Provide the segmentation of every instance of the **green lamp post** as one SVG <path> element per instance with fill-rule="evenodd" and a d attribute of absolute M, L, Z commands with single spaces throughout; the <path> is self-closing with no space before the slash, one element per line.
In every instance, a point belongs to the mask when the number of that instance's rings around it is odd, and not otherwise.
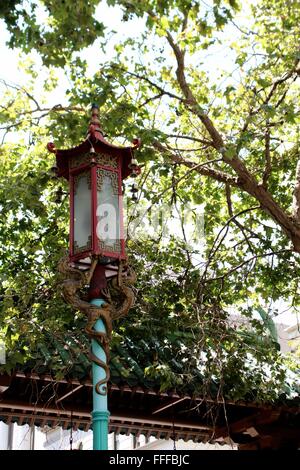
<path fill-rule="evenodd" d="M 118 147 L 107 142 L 100 127 L 98 106 L 93 105 L 91 119 L 86 139 L 78 146 L 68 149 L 57 149 L 52 142 L 47 145 L 48 150 L 56 155 L 56 165 L 53 169 L 58 177 L 62 177 L 68 180 L 70 193 L 70 232 L 69 255 L 60 261 L 59 270 L 63 275 L 62 290 L 65 300 L 76 309 L 86 313 L 87 321 L 85 330 L 91 339 L 91 347 L 90 358 L 92 362 L 93 402 L 92 420 L 93 432 L 93 450 L 106 450 L 108 445 L 109 415 L 107 397 L 109 375 L 109 344 L 112 328 L 112 321 L 124 316 L 133 304 L 134 296 L 130 287 L 136 277 L 127 263 L 123 222 L 123 210 L 122 181 L 129 176 L 136 177 L 141 171 L 133 154 L 140 144 L 139 139 L 134 139 L 132 147 Z M 119 294 L 117 306 L 111 299 L 110 289 L 111 284 Z M 135 199 L 136 185 L 132 185 L 133 189 L 133 199 Z"/>

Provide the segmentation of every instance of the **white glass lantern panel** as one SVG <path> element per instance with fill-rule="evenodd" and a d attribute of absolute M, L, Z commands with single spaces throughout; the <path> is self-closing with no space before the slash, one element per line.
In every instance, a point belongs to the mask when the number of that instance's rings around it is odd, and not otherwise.
<path fill-rule="evenodd" d="M 99 243 L 99 247 L 105 252 L 106 251 L 116 253 L 120 253 L 121 249 L 120 238 L 120 219 L 119 196 L 118 173 L 98 168 L 97 171 L 97 226 L 96 231 Z"/>
<path fill-rule="evenodd" d="M 74 253 L 91 249 L 91 178 L 90 171 L 74 176 Z"/>

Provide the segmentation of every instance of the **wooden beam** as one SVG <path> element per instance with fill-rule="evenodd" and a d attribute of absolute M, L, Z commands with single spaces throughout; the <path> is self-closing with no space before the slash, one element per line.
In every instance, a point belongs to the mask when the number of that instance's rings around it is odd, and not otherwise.
<path fill-rule="evenodd" d="M 238 449 L 239 451 L 248 450 L 259 450 L 258 443 L 258 442 L 256 439 L 255 441 L 247 443 L 241 444 L 238 445 Z"/>
<path fill-rule="evenodd" d="M 241 433 L 245 431 L 249 428 L 254 427 L 256 430 L 256 425 L 268 424 L 273 422 L 277 420 L 280 415 L 280 410 L 263 410 L 242 419 L 232 423 L 228 423 L 228 426 L 225 426 L 217 430 L 216 429 L 215 438 L 225 437 L 231 434 L 236 434 Z"/>
<path fill-rule="evenodd" d="M 155 409 L 152 413 L 152 415 L 159 413 L 164 410 L 177 404 L 187 399 L 187 397 L 182 397 L 184 398 L 179 398 L 170 402 L 170 403 L 164 405 L 159 407 L 160 408 Z"/>
<path fill-rule="evenodd" d="M 24 420 L 26 417 L 25 410 L 23 410 L 23 414 L 21 415 L 20 415 L 18 423 L 20 426 L 23 424 Z"/>
<path fill-rule="evenodd" d="M 58 403 L 62 401 L 69 396 L 73 394 L 84 386 L 85 385 L 79 385 L 73 389 L 69 392 L 62 396 L 58 399 L 57 398 L 56 403 Z"/>
<path fill-rule="evenodd" d="M 4 393 L 9 387 L 11 383 L 12 379 L 12 377 L 7 374 L 1 374 L 0 377 L 0 394 Z"/>
<path fill-rule="evenodd" d="M 46 417 L 45 415 L 41 421 L 40 427 L 43 428 L 45 425 L 47 421 L 47 414 Z"/>
<path fill-rule="evenodd" d="M 173 421 L 172 419 L 152 417 L 153 416 L 142 416 L 135 414 L 129 414 L 131 413 L 121 415 L 118 411 L 111 413 L 111 418 L 116 421 L 125 420 L 129 420 L 136 423 L 145 423 L 162 425 L 167 426 L 173 426 Z M 175 416 L 174 426 L 178 428 L 178 427 L 182 428 L 195 429 L 203 430 L 212 431 L 213 427 L 191 421 L 179 420 Z"/>
<path fill-rule="evenodd" d="M 273 437 L 271 436 L 263 436 L 259 438 L 252 441 L 251 442 L 238 445 L 238 450 L 253 450 L 272 449 L 273 447 Z"/>
<path fill-rule="evenodd" d="M 44 414 L 52 413 L 56 416 L 71 416 L 72 411 L 75 418 L 80 417 L 86 417 L 90 418 L 90 411 L 84 409 L 76 410 L 75 415 L 71 408 L 67 406 L 63 409 L 34 405 L 29 405 L 25 402 L 16 403 L 17 402 L 8 400 L 0 402 L 0 408 L 11 409 L 12 407 L 18 410 L 25 410 L 37 412 Z M 122 413 L 117 409 L 115 413 L 112 409 L 111 414 L 111 419 L 114 421 L 122 422 L 147 423 L 168 426 L 172 426 L 173 422 L 172 419 L 155 417 L 147 415 L 145 416 L 138 414 L 122 411 Z M 213 427 L 198 423 L 191 420 L 180 420 L 175 417 L 174 426 L 177 427 L 186 428 L 196 430 L 203 430 L 212 431 Z M 20 412 L 16 413 L 20 415 Z"/>
<path fill-rule="evenodd" d="M 273 442 L 272 448 L 276 449 L 279 448 L 288 448 L 289 446 L 296 449 L 300 447 L 300 424 L 298 421 L 298 424 L 294 426 L 290 426 L 287 424 L 279 424 L 279 423 L 274 426 L 271 425 L 273 424 L 259 425 L 256 427 L 261 436 L 270 435 L 272 436 Z"/>
<path fill-rule="evenodd" d="M 7 426 L 8 425 L 11 424 L 13 415 L 12 413 L 10 416 L 9 415 L 6 421 Z"/>
<path fill-rule="evenodd" d="M 28 423 L 31 428 L 34 424 L 35 420 L 35 416 L 34 415 L 30 418 L 30 422 Z"/>
<path fill-rule="evenodd" d="M 16 402 L 12 400 L 4 400 L 0 402 L 0 408 L 11 409 L 31 411 L 38 413 L 42 413 L 42 417 L 51 413 L 55 415 L 56 417 L 62 415 L 71 416 L 71 412 L 74 414 L 72 409 L 66 409 L 54 408 L 45 406 L 37 405 L 30 405 L 25 402 Z M 90 411 L 81 410 L 75 414 L 77 416 L 90 417 Z M 15 414 L 21 414 L 19 412 Z"/>
<path fill-rule="evenodd" d="M 25 417 L 30 420 L 30 424 L 31 422 L 33 423 L 37 420 L 39 420 L 43 416 L 32 413 L 26 413 Z M 12 418 L 18 416 L 15 412 L 7 411 L 1 412 L 3 416 L 7 417 L 7 423 L 11 422 Z M 58 421 L 56 416 L 47 415 L 47 421 L 50 421 L 53 426 L 53 424 L 57 425 Z M 71 420 L 67 417 L 65 417 L 62 419 L 65 424 L 66 422 L 66 427 Z M 84 419 L 86 418 L 82 418 L 79 420 L 83 423 L 90 423 L 90 420 Z"/>

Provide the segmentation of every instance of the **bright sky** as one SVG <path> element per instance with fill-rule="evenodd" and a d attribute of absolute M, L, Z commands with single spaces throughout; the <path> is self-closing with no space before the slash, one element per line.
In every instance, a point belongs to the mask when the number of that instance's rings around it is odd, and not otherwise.
<path fill-rule="evenodd" d="M 95 17 L 107 27 L 107 31 L 114 31 L 116 34 L 112 34 L 106 48 L 106 53 L 103 52 L 99 46 L 99 41 L 97 41 L 91 46 L 83 51 L 78 55 L 88 61 L 88 75 L 92 76 L 97 70 L 100 64 L 115 54 L 114 47 L 121 40 L 129 37 L 134 38 L 140 37 L 144 30 L 145 26 L 143 19 L 139 19 L 131 20 L 126 23 L 122 22 L 122 13 L 119 7 L 108 7 L 104 0 L 98 5 Z M 23 59 L 19 50 L 11 50 L 7 48 L 5 44 L 9 37 L 3 20 L 0 20 L 0 39 L 1 61 L 5 65 L 0 72 L 0 78 L 24 86 L 29 78 L 23 71 L 18 68 L 19 61 Z M 210 75 L 216 77 L 218 70 L 223 69 L 231 72 L 235 69 L 234 60 L 234 56 L 226 44 L 219 44 L 210 49 L 209 53 L 204 52 L 199 61 L 199 66 L 210 73 Z M 66 104 L 65 91 L 69 84 L 66 76 L 62 70 L 57 72 L 59 75 L 59 87 L 48 97 L 49 105 L 62 104 Z M 31 57 L 35 63 L 40 66 L 40 82 L 47 78 L 48 70 L 43 66 L 37 53 L 32 52 Z M 240 33 L 233 25 L 226 26 L 226 37 L 230 40 L 236 40 Z M 245 13 L 249 14 L 249 10 L 247 6 L 249 0 L 245 0 L 243 7 L 244 11 L 241 15 L 242 24 L 245 24 Z M 42 8 L 39 11 L 38 19 L 41 23 L 46 16 Z M 170 51 L 170 60 L 172 60 L 172 54 Z"/>
<path fill-rule="evenodd" d="M 126 23 L 121 22 L 122 14 L 119 8 L 108 7 L 103 1 L 97 8 L 96 17 L 104 23 L 108 29 L 118 31 L 117 34 L 112 35 L 105 55 L 99 46 L 98 41 L 92 46 L 81 52 L 80 56 L 88 61 L 88 75 L 93 75 L 99 67 L 99 64 L 114 55 L 114 47 L 121 39 L 129 36 L 134 37 L 139 37 L 143 31 L 144 27 L 144 23 L 143 19 L 131 21 Z M 9 37 L 3 21 L 0 21 L 0 40 L 1 62 L 2 66 L 0 74 L 0 79 L 23 86 L 27 85 L 28 77 L 18 66 L 21 56 L 19 50 L 9 50 L 5 44 Z M 235 67 L 233 54 L 227 47 L 218 45 L 214 48 L 213 53 L 207 54 L 201 59 L 201 67 L 205 68 L 212 76 L 217 76 L 217 69 L 222 68 L 231 73 Z M 70 84 L 63 70 L 58 71 L 59 79 L 59 86 L 47 96 L 47 105 L 52 106 L 59 104 L 65 105 L 67 102 L 65 91 Z M 42 91 L 38 84 L 47 78 L 47 69 L 41 65 L 41 60 L 34 51 L 31 56 L 35 63 L 39 64 L 40 70 L 36 92 L 38 96 Z M 282 323 L 289 325 L 296 323 L 296 316 L 294 312 L 290 310 L 283 313 L 276 318 L 276 321 Z M 239 34 L 237 29 L 232 24 L 227 29 L 227 38 L 237 40 Z M 248 1 L 243 2 L 244 13 L 241 19 L 243 27 L 247 26 L 247 19 L 245 16 L 245 10 L 249 15 Z M 288 307 L 280 302 L 276 307 L 283 312 Z M 15 141 L 15 136 L 12 132 L 9 136 L 9 140 Z M 43 12 L 41 9 L 40 22 L 43 18 Z M 233 79 L 238 79 L 238 76 L 233 75 Z"/>

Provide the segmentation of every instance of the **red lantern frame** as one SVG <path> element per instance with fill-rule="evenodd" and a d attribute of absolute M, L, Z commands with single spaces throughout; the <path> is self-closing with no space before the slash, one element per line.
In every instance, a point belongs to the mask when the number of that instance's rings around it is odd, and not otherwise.
<path fill-rule="evenodd" d="M 126 259 L 123 216 L 122 180 L 128 177 L 131 173 L 130 165 L 134 157 L 134 150 L 140 146 L 140 141 L 135 139 L 132 147 L 118 147 L 108 143 L 104 138 L 101 130 L 95 118 L 89 126 L 89 132 L 87 138 L 79 146 L 64 150 L 56 149 L 52 142 L 47 145 L 48 150 L 56 155 L 56 173 L 58 177 L 63 177 L 69 181 L 70 195 L 70 226 L 69 249 L 69 257 L 70 261 L 75 263 L 80 262 L 81 265 L 89 265 L 89 259 L 93 256 L 98 256 L 111 262 Z M 101 173 L 106 171 L 106 175 L 117 175 L 111 179 L 117 180 L 118 203 L 119 217 L 119 250 L 110 250 L 100 246 L 101 242 L 97 235 L 97 214 L 98 200 L 97 189 L 101 178 L 97 176 Z M 91 217 L 91 237 L 90 244 L 86 250 L 79 250 L 77 253 L 74 246 L 75 242 L 74 232 L 75 228 L 74 215 L 75 217 L 75 194 L 76 176 L 88 172 L 90 173 Z M 97 113 L 93 107 L 94 115 L 92 116 L 97 118 Z M 114 185 L 112 180 L 112 188 L 115 189 Z M 139 166 L 137 171 L 141 172 Z"/>

